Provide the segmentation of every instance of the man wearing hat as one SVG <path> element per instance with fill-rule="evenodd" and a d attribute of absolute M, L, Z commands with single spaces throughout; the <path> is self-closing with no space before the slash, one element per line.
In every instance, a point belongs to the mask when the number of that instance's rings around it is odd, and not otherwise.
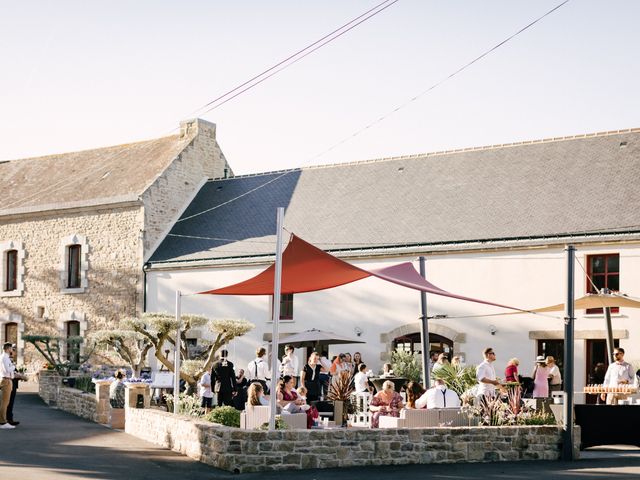
<path fill-rule="evenodd" d="M 286 345 L 284 350 L 286 354 L 283 356 L 280 368 L 281 376 L 292 376 L 295 380 L 295 386 L 298 387 L 299 373 L 300 373 L 299 366 L 298 358 L 294 354 L 294 347 L 291 345 Z"/>
<path fill-rule="evenodd" d="M 541 355 L 536 357 L 536 364 L 532 375 L 534 382 L 533 398 L 544 398 L 549 397 L 549 382 L 550 368 L 547 366 L 545 357 Z"/>

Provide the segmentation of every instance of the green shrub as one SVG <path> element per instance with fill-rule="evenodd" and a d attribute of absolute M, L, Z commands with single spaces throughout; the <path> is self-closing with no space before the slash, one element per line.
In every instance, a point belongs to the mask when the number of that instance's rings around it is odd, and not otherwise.
<path fill-rule="evenodd" d="M 220 406 L 213 409 L 210 413 L 204 417 L 209 421 L 231 427 L 240 428 L 240 411 L 230 406 Z"/>
<path fill-rule="evenodd" d="M 433 369 L 431 375 L 432 379 L 440 379 L 444 381 L 448 389 L 455 391 L 460 397 L 465 392 L 476 385 L 477 385 L 476 372 L 476 367 L 472 365 L 466 366 L 465 367 L 446 364 L 434 370 Z"/>
<path fill-rule="evenodd" d="M 92 381 L 92 378 L 89 376 L 80 376 L 75 378 L 75 388 L 83 391 L 89 393 L 95 393 L 95 385 Z"/>
<path fill-rule="evenodd" d="M 282 420 L 281 416 L 277 415 L 275 421 L 275 429 L 278 430 L 285 430 L 290 428 L 288 424 L 287 424 Z M 265 422 L 264 424 L 260 426 L 260 430 L 269 430 L 269 422 Z"/>
<path fill-rule="evenodd" d="M 179 395 L 178 414 L 186 415 L 196 417 L 202 417 L 204 413 L 204 409 L 200 405 L 200 400 L 198 396 L 181 393 Z M 167 409 L 170 413 L 174 411 L 174 396 L 171 394 L 165 394 L 165 398 L 167 405 Z"/>
<path fill-rule="evenodd" d="M 410 381 L 418 382 L 422 382 L 422 364 L 421 357 L 419 354 L 401 350 L 397 350 L 391 353 L 391 362 L 394 375 L 401 377 L 406 378 Z"/>

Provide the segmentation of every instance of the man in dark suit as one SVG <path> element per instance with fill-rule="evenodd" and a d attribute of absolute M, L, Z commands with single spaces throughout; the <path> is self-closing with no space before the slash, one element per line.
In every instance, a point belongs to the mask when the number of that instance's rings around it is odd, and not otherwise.
<path fill-rule="evenodd" d="M 218 406 L 226 405 L 233 406 L 233 397 L 236 387 L 236 378 L 233 363 L 227 360 L 228 351 L 223 349 L 220 353 L 220 359 L 212 365 L 211 377 L 212 385 L 214 385 L 214 391 L 217 395 L 217 402 Z"/>

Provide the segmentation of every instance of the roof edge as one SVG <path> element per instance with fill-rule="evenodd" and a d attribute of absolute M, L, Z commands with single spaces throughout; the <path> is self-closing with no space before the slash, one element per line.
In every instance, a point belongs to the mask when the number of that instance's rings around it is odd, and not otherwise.
<path fill-rule="evenodd" d="M 7 217 L 46 212 L 51 212 L 63 210 L 81 210 L 87 208 L 93 208 L 102 206 L 110 208 L 117 207 L 124 207 L 142 204 L 140 198 L 137 194 L 131 194 L 112 197 L 108 197 L 96 199 L 89 201 L 81 201 L 53 204 L 40 205 L 36 206 L 20 207 L 12 209 L 0 210 L 0 217 Z"/>

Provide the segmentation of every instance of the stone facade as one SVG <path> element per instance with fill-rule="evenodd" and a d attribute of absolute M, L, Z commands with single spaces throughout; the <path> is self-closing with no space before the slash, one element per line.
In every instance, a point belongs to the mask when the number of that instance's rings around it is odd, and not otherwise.
<path fill-rule="evenodd" d="M 66 337 L 68 322 L 79 322 L 79 332 L 83 337 L 94 330 L 112 327 L 122 318 L 139 314 L 144 310 L 144 262 L 207 178 L 233 175 L 215 139 L 215 125 L 200 119 L 182 122 L 180 135 L 157 142 L 176 146 L 171 154 L 147 153 L 148 158 L 138 156 L 136 144 L 115 147 L 112 156 L 89 151 L 86 156 L 95 155 L 106 166 L 120 156 L 142 164 L 153 161 L 154 167 L 138 185 L 139 190 L 124 196 L 105 187 L 105 191 L 92 191 L 93 195 L 104 199 L 85 199 L 86 203 L 67 192 L 66 203 L 38 205 L 0 215 L 0 253 L 4 262 L 4 251 L 18 250 L 18 289 L 5 292 L 0 287 L 0 342 L 8 341 L 6 324 L 17 324 L 17 329 L 18 362 L 34 365 L 43 358 L 32 349 L 26 348 L 22 336 L 33 333 Z M 80 245 L 80 284 L 71 288 L 67 284 L 68 245 Z M 39 162 L 50 162 L 53 169 L 61 161 L 46 157 Z M 14 176 L 26 175 L 16 166 Z M 82 152 L 67 156 L 83 156 Z M 42 182 L 46 188 L 46 178 L 41 178 Z M 108 171 L 103 178 L 110 179 Z"/>
<path fill-rule="evenodd" d="M 39 372 L 39 394 L 45 403 L 51 407 L 71 413 L 82 418 L 101 423 L 106 423 L 105 418 L 105 413 L 99 411 L 96 395 L 73 388 L 69 388 L 62 385 L 60 376 L 54 372 L 46 371 Z"/>
<path fill-rule="evenodd" d="M 142 200 L 145 206 L 145 234 L 144 238 L 145 258 L 149 257 L 167 233 L 169 229 L 179 217 L 205 181 L 211 178 L 223 178 L 234 176 L 216 140 L 216 125 L 200 119 L 181 122 L 181 136 L 193 136 L 193 140 L 169 166 L 165 171 L 145 192 L 142 196 Z"/>
<path fill-rule="evenodd" d="M 558 460 L 561 454 L 561 427 L 548 426 L 496 427 L 457 427 L 410 429 L 369 429 L 266 431 L 244 431 L 156 410 L 127 409 L 126 432 L 153 443 L 166 447 L 213 466 L 238 473 L 292 469 L 323 468 L 375 465 L 384 465 L 531 460 Z"/>

